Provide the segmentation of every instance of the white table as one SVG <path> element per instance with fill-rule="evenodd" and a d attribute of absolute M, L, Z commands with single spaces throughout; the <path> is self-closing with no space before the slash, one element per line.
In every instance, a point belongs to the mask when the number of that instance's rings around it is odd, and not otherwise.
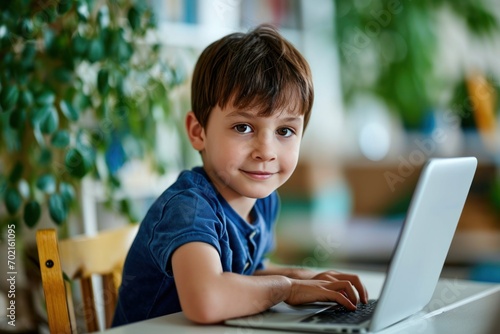
<path fill-rule="evenodd" d="M 380 332 L 385 334 L 394 333 L 423 333 L 427 334 L 440 333 L 495 334 L 500 333 L 500 284 L 488 284 L 469 281 L 449 279 L 441 279 L 430 302 L 424 310 L 415 315 Z M 181 312 L 111 329 L 104 332 L 110 334 L 149 334 L 162 333 L 205 334 L 278 333 L 284 333 L 279 331 L 231 327 L 222 325 L 201 326 L 195 324 L 186 319 Z M 370 298 L 378 298 L 384 279 L 384 275 L 379 273 L 363 272 L 358 272 L 369 292 Z"/>

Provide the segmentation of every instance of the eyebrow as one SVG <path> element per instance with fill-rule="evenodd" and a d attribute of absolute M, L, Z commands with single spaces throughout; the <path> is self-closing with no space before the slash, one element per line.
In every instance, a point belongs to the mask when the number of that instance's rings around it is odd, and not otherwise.
<path fill-rule="evenodd" d="M 227 116 L 230 118 L 242 117 L 247 118 L 262 117 L 252 113 L 242 110 L 237 110 L 230 112 Z M 299 122 L 303 119 L 302 115 L 300 116 L 290 116 L 283 119 L 280 121 L 289 122 Z"/>

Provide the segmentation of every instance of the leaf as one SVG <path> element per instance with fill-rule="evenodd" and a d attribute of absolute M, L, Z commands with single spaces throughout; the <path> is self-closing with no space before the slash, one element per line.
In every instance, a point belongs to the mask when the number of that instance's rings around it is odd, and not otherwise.
<path fill-rule="evenodd" d="M 59 194 L 55 193 L 55 194 L 50 195 L 48 205 L 49 203 L 49 212 L 50 216 L 54 222 L 58 225 L 60 225 L 66 220 L 67 216 L 67 209 L 64 202 L 63 197 Z"/>
<path fill-rule="evenodd" d="M 47 193 L 54 193 L 56 189 L 56 182 L 55 177 L 51 174 L 45 174 L 41 176 L 40 176 L 37 181 L 36 183 L 36 187 L 41 190 Z"/>
<path fill-rule="evenodd" d="M 32 105 L 34 101 L 34 98 L 32 93 L 28 90 L 24 90 L 20 92 L 19 101 L 18 99 L 19 106 L 24 107 L 28 107 Z"/>
<path fill-rule="evenodd" d="M 50 134 L 54 132 L 58 127 L 59 123 L 59 117 L 56 110 L 52 107 L 50 108 L 49 108 L 48 112 L 44 119 L 41 120 L 40 127 L 42 133 L 46 134 Z"/>
<path fill-rule="evenodd" d="M 49 5 L 44 8 L 44 12 L 47 22 L 51 23 L 55 21 L 58 15 L 57 12 L 55 5 Z"/>
<path fill-rule="evenodd" d="M 7 188 L 7 179 L 4 175 L 0 174 L 0 197 L 4 198 L 4 194 Z"/>
<path fill-rule="evenodd" d="M 2 90 L 0 94 L 0 105 L 2 109 L 3 113 L 9 111 L 13 109 L 17 102 L 19 95 L 19 91 L 16 85 L 8 85 L 3 87 L 2 86 Z"/>
<path fill-rule="evenodd" d="M 33 127 L 36 127 L 41 124 L 41 123 L 47 116 L 50 112 L 50 107 L 46 107 L 45 106 L 41 107 L 37 107 L 33 109 L 32 110 L 30 114 L 30 120 Z"/>
<path fill-rule="evenodd" d="M 9 182 L 13 183 L 17 183 L 21 178 L 23 173 L 24 167 L 22 163 L 18 161 L 14 167 L 12 169 L 9 176 Z"/>
<path fill-rule="evenodd" d="M 99 93 L 103 96 L 104 96 L 108 93 L 109 89 L 109 74 L 108 70 L 104 69 L 102 69 L 98 72 L 97 81 L 97 86 Z"/>
<path fill-rule="evenodd" d="M 71 44 L 73 51 L 77 56 L 81 56 L 85 54 L 89 45 L 88 40 L 80 35 L 81 34 L 77 34 L 71 39 Z"/>
<path fill-rule="evenodd" d="M 23 179 L 22 179 L 18 182 L 17 187 L 18 191 L 19 191 L 22 198 L 29 198 L 30 196 L 30 187 L 27 181 Z"/>
<path fill-rule="evenodd" d="M 21 128 L 24 123 L 26 119 L 26 111 L 23 109 L 17 109 L 12 112 L 9 119 L 9 124 L 13 129 L 17 129 Z"/>
<path fill-rule="evenodd" d="M 57 7 L 57 13 L 60 15 L 64 14 L 70 10 L 73 4 L 73 1 L 71 0 L 59 0 Z"/>
<path fill-rule="evenodd" d="M 138 210 L 132 201 L 128 199 L 124 199 L 119 202 L 120 207 L 120 211 L 124 213 L 127 217 L 130 222 L 137 222 L 140 218 L 140 214 L 137 212 Z"/>
<path fill-rule="evenodd" d="M 13 215 L 18 211 L 20 206 L 22 202 L 22 198 L 18 190 L 12 187 L 10 187 L 6 189 L 4 201 L 9 214 Z"/>
<path fill-rule="evenodd" d="M 112 81 L 118 95 L 123 95 L 124 93 L 124 82 L 123 75 L 118 71 L 114 71 L 112 74 Z"/>
<path fill-rule="evenodd" d="M 140 14 L 138 10 L 135 6 L 131 6 L 129 10 L 127 16 L 129 23 L 133 31 L 137 31 L 140 28 L 141 20 Z"/>
<path fill-rule="evenodd" d="M 52 151 L 49 149 L 45 148 L 41 148 L 40 151 L 37 161 L 41 166 L 45 166 L 51 164 L 52 162 Z"/>
<path fill-rule="evenodd" d="M 109 8 L 105 5 L 103 5 L 99 10 L 97 16 L 97 21 L 101 29 L 107 28 L 109 26 L 110 22 Z"/>
<path fill-rule="evenodd" d="M 35 138 L 36 141 L 41 148 L 45 148 L 46 146 L 45 138 L 44 137 L 42 133 L 38 124 L 37 125 L 33 127 L 33 134 Z"/>
<path fill-rule="evenodd" d="M 68 120 L 73 121 L 77 121 L 79 117 L 79 114 L 77 110 L 72 106 L 72 104 L 65 100 L 61 100 L 59 105 L 62 112 L 66 117 Z"/>
<path fill-rule="evenodd" d="M 86 1 L 78 1 L 77 6 L 77 12 L 79 20 L 83 22 L 87 22 L 89 15 L 90 15 L 88 6 Z"/>
<path fill-rule="evenodd" d="M 96 38 L 91 41 L 88 49 L 87 56 L 88 59 L 91 63 L 96 62 L 102 59 L 104 55 L 104 49 L 103 44 L 100 38 Z"/>
<path fill-rule="evenodd" d="M 27 226 L 31 228 L 35 226 L 39 220 L 39 219 L 41 215 L 41 208 L 39 203 L 35 200 L 31 200 L 26 203 L 24 209 L 24 213 L 23 218 Z"/>
<path fill-rule="evenodd" d="M 90 169 L 90 162 L 88 158 L 79 150 L 75 148 L 71 148 L 67 153 L 65 157 L 65 166 L 67 171 L 74 177 L 79 178 L 83 178 L 87 173 Z"/>
<path fill-rule="evenodd" d="M 30 68 L 33 64 L 34 58 L 36 54 L 36 50 L 35 43 L 26 43 L 23 50 L 22 55 L 22 65 L 26 68 Z"/>
<path fill-rule="evenodd" d="M 34 25 L 33 24 L 32 20 L 27 18 L 21 19 L 18 25 L 18 35 L 20 35 L 24 40 L 28 40 L 33 38 Z"/>
<path fill-rule="evenodd" d="M 41 106 L 53 105 L 51 104 L 53 104 L 55 100 L 55 93 L 49 90 L 45 90 L 39 94 L 36 98 L 36 103 Z"/>
<path fill-rule="evenodd" d="M 118 44 L 117 51 L 117 57 L 119 62 L 127 62 L 131 57 L 133 53 L 133 50 L 131 45 L 120 35 L 119 39 L 117 41 L 117 46 Z"/>
<path fill-rule="evenodd" d="M 64 281 L 71 283 L 72 281 L 70 277 L 65 273 L 67 272 L 63 272 L 63 277 Z"/>
<path fill-rule="evenodd" d="M 71 71 L 62 67 L 58 68 L 57 68 L 53 71 L 53 75 L 59 82 L 64 83 L 69 83 L 72 81 L 73 75 Z"/>
<path fill-rule="evenodd" d="M 46 29 L 42 30 L 43 36 L 43 41 L 45 46 L 45 50 L 53 56 L 56 56 L 55 52 L 54 52 L 56 48 L 55 46 L 56 42 L 55 44 L 56 35 L 53 29 L 47 27 Z M 45 24 L 45 20 L 44 22 L 42 17 L 42 21 L 41 24 Z"/>
<path fill-rule="evenodd" d="M 89 108 L 93 108 L 92 100 L 89 96 L 85 94 L 81 91 L 77 91 L 75 95 L 73 100 L 73 104 L 77 111 L 83 111 Z"/>
<path fill-rule="evenodd" d="M 71 184 L 64 182 L 63 181 L 60 185 L 60 192 L 67 207 L 70 207 L 76 197 L 74 188 Z"/>
<path fill-rule="evenodd" d="M 55 147 L 59 148 L 63 148 L 67 146 L 69 144 L 70 140 L 70 136 L 68 131 L 66 130 L 57 130 L 53 135 L 51 139 L 51 144 Z"/>

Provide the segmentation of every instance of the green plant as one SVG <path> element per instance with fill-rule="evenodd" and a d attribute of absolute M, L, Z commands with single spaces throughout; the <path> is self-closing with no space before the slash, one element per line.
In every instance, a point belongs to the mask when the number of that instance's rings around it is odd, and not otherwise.
<path fill-rule="evenodd" d="M 108 196 L 121 186 L 116 172 L 126 161 L 136 158 L 151 160 L 155 169 L 161 173 L 165 171 L 165 164 L 155 158 L 157 124 L 168 123 L 174 116 L 170 113 L 169 92 L 183 80 L 175 70 L 162 59 L 160 44 L 149 41 L 150 34 L 156 32 L 153 11 L 141 1 L 123 0 L 62 0 L 58 1 L 21 0 L 0 2 L 0 196 L 5 204 L 6 212 L 0 217 L 2 225 L 23 220 L 31 228 L 38 223 L 43 206 L 47 205 L 50 216 L 56 224 L 61 225 L 67 220 L 69 212 L 77 207 L 76 200 L 82 178 L 91 174 L 107 185 Z M 130 208 L 124 200 L 121 207 L 126 214 L 130 214 Z"/>
<path fill-rule="evenodd" d="M 444 90 L 457 84 L 441 77 L 436 73 L 438 44 L 439 14 L 441 10 L 448 10 L 461 20 L 472 34 L 478 37 L 483 37 L 497 31 L 498 25 L 497 19 L 485 2 L 472 0 L 462 1 L 437 0 L 407 1 L 382 0 L 378 1 L 362 1 L 356 2 L 336 0 L 335 24 L 336 34 L 336 42 L 340 56 L 342 85 L 345 100 L 348 104 L 358 93 L 370 93 L 378 97 L 401 116 L 404 125 L 408 128 L 421 128 L 425 113 L 437 107 L 442 107 L 439 94 Z"/>

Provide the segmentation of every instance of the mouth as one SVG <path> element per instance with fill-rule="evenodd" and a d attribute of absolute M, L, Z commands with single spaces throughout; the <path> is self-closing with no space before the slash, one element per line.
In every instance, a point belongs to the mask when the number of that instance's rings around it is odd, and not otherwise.
<path fill-rule="evenodd" d="M 275 173 L 264 171 L 248 171 L 242 170 L 243 173 L 249 177 L 256 180 L 266 180 L 273 176 Z"/>

